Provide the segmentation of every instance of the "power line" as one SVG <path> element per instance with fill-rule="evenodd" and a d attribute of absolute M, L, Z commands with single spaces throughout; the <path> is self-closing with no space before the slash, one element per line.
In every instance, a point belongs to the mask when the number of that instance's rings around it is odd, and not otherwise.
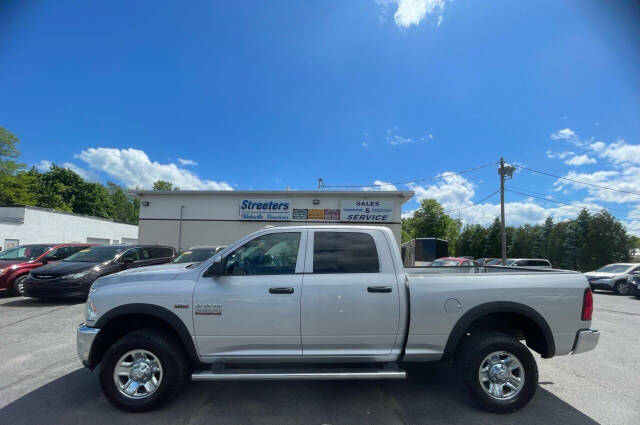
<path fill-rule="evenodd" d="M 471 204 L 456 208 L 445 210 L 441 213 L 446 214 L 452 212 L 459 211 L 463 209 L 469 208 L 473 206 L 477 205 L 483 202 L 496 195 L 499 191 L 500 190 L 497 190 L 485 197 Z M 402 211 L 402 213 L 408 213 L 417 211 L 417 208 L 416 210 L 410 211 Z M 436 220 L 438 219 L 434 219 L 434 221 Z"/>
<path fill-rule="evenodd" d="M 509 187 L 522 191 L 537 195 L 544 196 L 546 201 L 547 200 L 553 202 L 554 202 L 554 199 L 558 199 L 557 200 L 571 203 L 574 201 L 566 199 L 555 197 L 551 199 L 545 197 L 550 195 L 538 192 L 528 189 L 518 187 L 510 185 L 509 183 Z M 627 213 L 629 211 L 627 211 L 620 209 L 615 208 L 603 207 L 603 208 L 608 210 L 615 211 L 623 213 Z M 570 205 L 574 205 L 576 204 L 572 204 Z"/>
<path fill-rule="evenodd" d="M 598 213 L 602 211 L 591 208 L 587 208 L 587 207 L 569 203 L 554 200 L 538 196 L 528 193 L 508 189 L 504 189 L 509 192 L 518 194 L 524 196 L 530 197 L 538 199 L 545 201 L 551 202 L 568 206 L 581 209 L 586 209 Z M 602 209 L 608 210 L 604 206 Z"/>
<path fill-rule="evenodd" d="M 461 175 L 497 164 L 497 162 L 492 162 L 483 165 L 456 172 L 446 172 L 442 174 L 435 176 L 431 177 L 412 180 L 408 181 L 391 183 L 374 184 L 366 185 L 326 185 L 322 184 L 321 188 L 372 188 L 386 186 L 406 185 L 412 183 L 416 183 L 425 181 L 429 181 L 442 179 L 449 176 L 456 175 Z"/>
<path fill-rule="evenodd" d="M 485 197 L 473 203 L 472 204 L 457 208 L 444 211 L 442 212 L 445 213 L 451 212 L 453 211 L 457 211 L 471 207 L 479 204 L 498 194 L 499 190 L 496 190 L 496 191 Z"/>
<path fill-rule="evenodd" d="M 576 183 L 594 187 L 601 189 L 607 190 L 629 194 L 640 196 L 639 192 L 630 191 L 626 190 L 613 188 L 606 186 L 590 183 L 569 178 L 538 170 L 536 170 L 520 165 L 518 167 L 529 171 L 535 173 L 545 175 L 563 180 L 570 181 Z"/>

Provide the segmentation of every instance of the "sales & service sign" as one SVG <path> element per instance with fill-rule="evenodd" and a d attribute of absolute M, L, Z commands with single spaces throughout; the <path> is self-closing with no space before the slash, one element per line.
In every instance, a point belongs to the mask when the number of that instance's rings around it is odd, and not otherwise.
<path fill-rule="evenodd" d="M 393 221 L 393 217 L 394 201 L 383 200 L 367 199 L 365 200 L 341 200 L 341 206 L 340 217 L 341 221 L 352 222 L 389 222 Z"/>

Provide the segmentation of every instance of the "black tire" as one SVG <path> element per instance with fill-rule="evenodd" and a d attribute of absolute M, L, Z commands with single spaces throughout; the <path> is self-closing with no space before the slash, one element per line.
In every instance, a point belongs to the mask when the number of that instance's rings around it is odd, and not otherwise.
<path fill-rule="evenodd" d="M 620 281 L 616 282 L 614 292 L 618 295 L 629 295 L 631 290 L 631 286 L 628 281 Z"/>
<path fill-rule="evenodd" d="M 516 339 L 501 333 L 481 333 L 470 337 L 463 344 L 457 352 L 456 359 L 463 384 L 474 403 L 484 410 L 495 413 L 511 413 L 523 408 L 535 394 L 538 383 L 538 370 L 534 357 L 526 347 Z M 516 358 L 520 363 L 524 372 L 524 382 L 518 392 L 510 398 L 499 399 L 489 395 L 479 377 L 480 368 L 486 357 L 495 352 L 506 352 Z"/>
<path fill-rule="evenodd" d="M 164 331 L 156 329 L 143 329 L 126 335 L 116 341 L 106 352 L 101 362 L 100 373 L 100 382 L 103 393 L 110 403 L 119 409 L 130 412 L 143 412 L 156 409 L 165 404 L 175 397 L 189 380 L 190 367 L 183 348 L 172 335 Z M 120 392 L 115 382 L 113 374 L 117 362 L 126 354 L 133 350 L 144 350 L 153 354 L 160 363 L 162 370 L 162 378 L 154 391 L 147 396 L 142 395 L 143 398 L 133 398 Z"/>
<path fill-rule="evenodd" d="M 18 296 L 24 296 L 24 281 L 26 280 L 27 276 L 28 275 L 23 275 L 16 278 L 13 283 L 13 293 Z"/>

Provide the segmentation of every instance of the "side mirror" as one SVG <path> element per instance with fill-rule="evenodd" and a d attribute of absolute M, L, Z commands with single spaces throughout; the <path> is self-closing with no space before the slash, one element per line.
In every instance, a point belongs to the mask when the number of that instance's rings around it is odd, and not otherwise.
<path fill-rule="evenodd" d="M 128 265 L 133 263 L 135 261 L 131 258 L 126 258 L 122 260 L 122 264 L 124 265 Z"/>
<path fill-rule="evenodd" d="M 206 271 L 203 276 L 206 277 L 216 276 L 220 276 L 224 274 L 224 261 L 220 260 L 221 261 L 215 261 Z"/>
<path fill-rule="evenodd" d="M 44 266 L 45 265 L 49 262 L 49 259 L 45 258 L 43 258 L 41 262 Z"/>

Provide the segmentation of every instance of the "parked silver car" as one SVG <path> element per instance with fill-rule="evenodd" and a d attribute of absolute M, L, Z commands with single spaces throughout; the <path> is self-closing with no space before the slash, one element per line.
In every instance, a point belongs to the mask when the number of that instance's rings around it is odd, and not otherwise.
<path fill-rule="evenodd" d="M 498 265 L 510 267 L 516 267 L 539 268 L 552 268 L 550 261 L 545 259 L 536 259 L 514 258 L 508 258 L 504 263 L 502 259 L 494 259 L 485 263 L 484 265 Z"/>
<path fill-rule="evenodd" d="M 598 270 L 584 273 L 587 278 L 592 289 L 601 289 L 613 291 L 617 294 L 622 295 L 629 295 L 632 287 L 629 281 L 630 276 L 636 272 L 640 272 L 640 263 L 614 263 L 602 267 Z"/>

